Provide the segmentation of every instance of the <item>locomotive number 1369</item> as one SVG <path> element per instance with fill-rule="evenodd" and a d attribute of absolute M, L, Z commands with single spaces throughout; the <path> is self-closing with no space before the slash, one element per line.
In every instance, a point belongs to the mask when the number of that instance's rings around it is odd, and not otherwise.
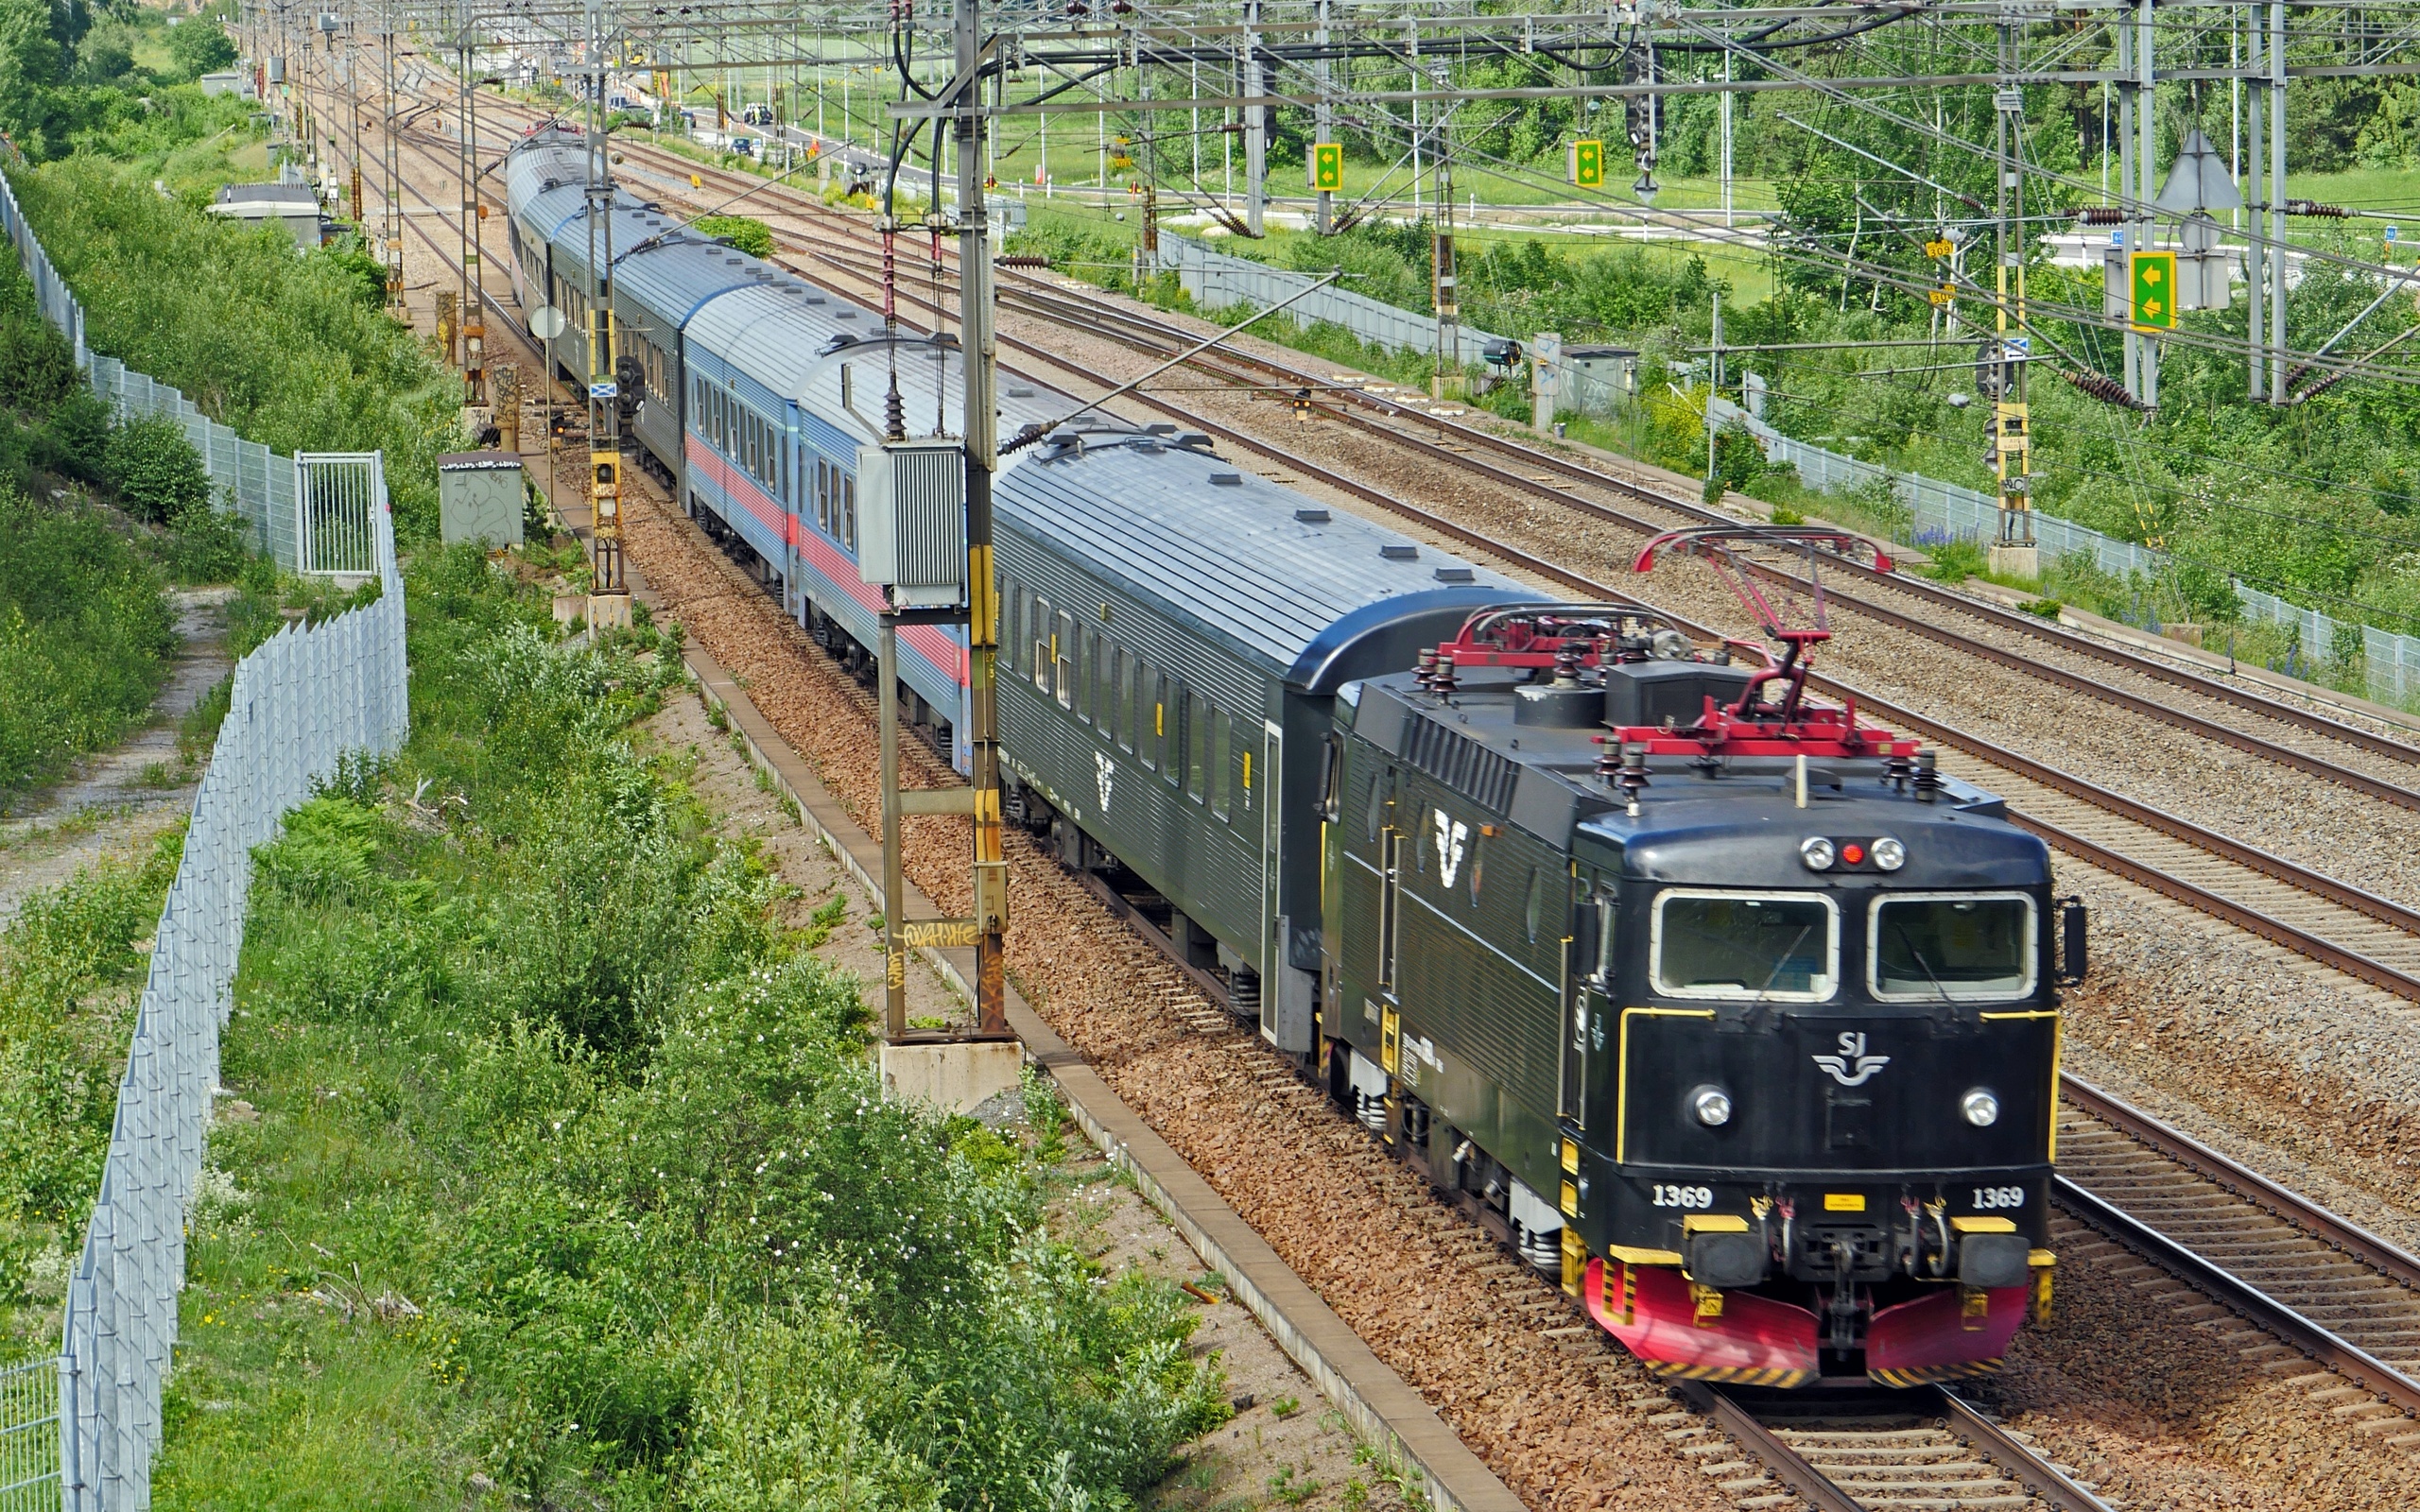
<path fill-rule="evenodd" d="M 1668 1208 L 1704 1209 L 1712 1206 L 1713 1194 L 1709 1188 L 1698 1186 L 1668 1185 L 1658 1183 L 1652 1187 L 1651 1201 L 1654 1206 Z"/>
<path fill-rule="evenodd" d="M 2021 1185 L 1973 1189 L 1973 1206 L 1979 1210 L 2015 1209 L 2025 1206 L 2026 1192 Z"/>

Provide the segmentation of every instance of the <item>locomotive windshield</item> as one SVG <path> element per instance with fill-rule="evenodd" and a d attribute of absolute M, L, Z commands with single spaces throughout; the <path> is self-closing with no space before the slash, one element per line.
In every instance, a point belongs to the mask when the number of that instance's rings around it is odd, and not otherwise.
<path fill-rule="evenodd" d="M 2024 997 L 2033 988 L 2036 949 L 2033 902 L 2023 894 L 1889 896 L 1876 901 L 1872 917 L 1869 956 L 1872 989 L 1876 999 L 1973 1001 Z"/>
<path fill-rule="evenodd" d="M 1669 996 L 1813 1002 L 1830 998 L 1836 986 L 1839 946 L 1837 911 L 1830 898 L 1802 894 L 1756 895 L 1667 890 L 1657 898 L 1653 920 L 1651 972 L 1657 992 Z"/>

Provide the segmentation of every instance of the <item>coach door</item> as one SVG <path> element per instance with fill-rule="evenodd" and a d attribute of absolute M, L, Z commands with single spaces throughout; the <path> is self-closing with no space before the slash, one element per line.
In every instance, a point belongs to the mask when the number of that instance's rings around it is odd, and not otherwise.
<path fill-rule="evenodd" d="M 1261 964 L 1262 988 L 1260 1008 L 1262 1037 L 1274 1044 L 1280 1041 L 1281 1010 L 1291 984 L 1286 974 L 1289 961 L 1288 946 L 1289 919 L 1281 912 L 1283 866 L 1282 728 L 1277 722 L 1264 720 L 1264 747 L 1256 756 L 1247 748 L 1243 756 L 1243 800 L 1247 808 L 1257 803 L 1261 823 L 1262 908 L 1264 935 Z M 1256 759 L 1260 771 L 1253 770 Z"/>
<path fill-rule="evenodd" d="M 1603 1053 L 1616 950 L 1616 894 L 1613 876 L 1600 876 L 1592 868 L 1576 866 L 1571 873 L 1569 924 L 1564 949 L 1563 1031 L 1560 1036 L 1560 1115 L 1570 1126 L 1582 1127 L 1591 1060 Z"/>

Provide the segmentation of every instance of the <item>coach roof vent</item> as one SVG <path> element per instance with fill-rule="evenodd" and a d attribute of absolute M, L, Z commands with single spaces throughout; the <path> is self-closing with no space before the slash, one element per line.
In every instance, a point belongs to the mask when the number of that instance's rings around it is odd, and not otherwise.
<path fill-rule="evenodd" d="M 1385 559 L 1403 561 L 1416 560 L 1418 557 L 1418 549 L 1416 545 L 1406 543 L 1389 543 L 1381 546 L 1381 555 Z"/>
<path fill-rule="evenodd" d="M 1437 581 L 1448 583 L 1470 583 L 1475 581 L 1475 576 L 1472 569 L 1466 566 L 1441 566 L 1435 570 L 1434 575 Z"/>
<path fill-rule="evenodd" d="M 1325 508 L 1307 507 L 1297 509 L 1294 513 L 1294 519 L 1300 523 L 1321 524 L 1331 523 L 1332 517 L 1331 512 Z"/>
<path fill-rule="evenodd" d="M 1209 475 L 1209 482 L 1215 486 L 1231 487 L 1239 487 L 1243 481 L 1239 472 L 1214 472 Z"/>

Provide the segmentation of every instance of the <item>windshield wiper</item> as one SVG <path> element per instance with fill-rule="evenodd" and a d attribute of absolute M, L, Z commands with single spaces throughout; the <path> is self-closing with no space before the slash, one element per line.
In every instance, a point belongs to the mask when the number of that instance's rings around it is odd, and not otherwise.
<path fill-rule="evenodd" d="M 1798 947 L 1811 932 L 1813 924 L 1803 926 L 1789 947 L 1778 956 L 1773 967 L 1746 1011 L 1751 1017 L 1761 1008 L 1784 968 L 1789 964 Z"/>
<path fill-rule="evenodd" d="M 1893 923 L 1893 932 L 1907 948 L 1910 955 L 1924 971 L 1944 1003 L 1954 1005 L 1954 1001 L 1903 926 Z"/>

